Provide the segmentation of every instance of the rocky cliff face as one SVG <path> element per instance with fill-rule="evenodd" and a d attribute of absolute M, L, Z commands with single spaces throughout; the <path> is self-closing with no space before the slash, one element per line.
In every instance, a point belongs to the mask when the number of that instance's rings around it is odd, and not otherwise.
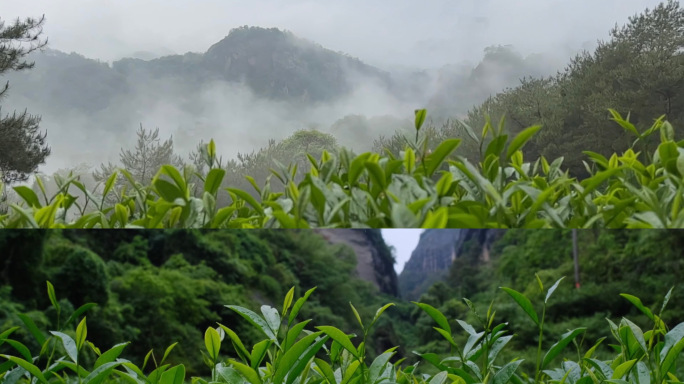
<path fill-rule="evenodd" d="M 398 278 L 399 290 L 402 297 L 413 300 L 417 299 L 433 284 L 446 276 L 454 260 L 458 258 L 466 241 L 475 240 L 482 248 L 480 259 L 484 262 L 489 262 L 491 245 L 502 232 L 498 230 L 478 229 L 429 229 L 422 233 L 419 242 Z"/>
<path fill-rule="evenodd" d="M 368 229 L 319 229 L 314 230 L 331 243 L 336 244 L 342 243 L 350 246 L 355 252 L 357 259 L 357 273 L 359 277 L 374 284 L 380 292 L 396 296 L 398 296 L 399 292 L 397 276 L 394 267 L 394 260 L 381 235 L 380 230 Z"/>

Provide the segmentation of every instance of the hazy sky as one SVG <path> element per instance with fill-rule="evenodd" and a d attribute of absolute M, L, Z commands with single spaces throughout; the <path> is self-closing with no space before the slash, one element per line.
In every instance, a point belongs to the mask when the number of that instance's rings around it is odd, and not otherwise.
<path fill-rule="evenodd" d="M 403 269 L 404 265 L 410 257 L 413 251 L 417 246 L 422 229 L 382 229 L 381 231 L 383 238 L 387 244 L 393 246 L 395 249 L 395 259 L 396 257 L 395 271 L 399 274 Z"/>
<path fill-rule="evenodd" d="M 248 25 L 286 29 L 335 51 L 343 51 L 372 64 L 386 66 L 440 66 L 448 62 L 479 61 L 486 46 L 512 44 L 524 53 L 546 51 L 565 53 L 592 46 L 599 39 L 607 38 L 609 29 L 617 23 L 624 24 L 628 17 L 658 4 L 658 0 L 432 0 L 421 2 L 410 0 L 376 1 L 349 0 L 341 1 L 311 0 L 83 0 L 0 0 L 0 17 L 7 19 L 45 14 L 47 18 L 45 30 L 52 48 L 69 52 L 76 51 L 88 57 L 109 61 L 139 51 L 184 53 L 188 51 L 202 52 L 228 34 L 231 28 Z"/>

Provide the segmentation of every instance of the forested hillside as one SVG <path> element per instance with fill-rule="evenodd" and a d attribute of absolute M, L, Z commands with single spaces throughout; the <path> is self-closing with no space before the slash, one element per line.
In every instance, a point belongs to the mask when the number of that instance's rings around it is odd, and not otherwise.
<path fill-rule="evenodd" d="M 228 304 L 240 305 L 257 310 L 263 304 L 276 306 L 292 286 L 300 293 L 316 286 L 316 294 L 301 314 L 320 322 L 351 330 L 355 321 L 348 304 L 352 301 L 361 313 L 370 317 L 380 302 L 395 299 L 381 293 L 373 283 L 358 277 L 356 256 L 352 248 L 343 243 L 332 245 L 317 233 L 309 231 L 129 231 L 0 231 L 0 330 L 21 324 L 17 314 L 24 311 L 41 329 L 55 329 L 73 310 L 87 303 L 98 304 L 88 311 L 89 338 L 98 345 L 111 346 L 123 341 L 132 341 L 126 356 L 140 362 L 150 348 L 160 355 L 171 343 L 180 342 L 171 360 L 185 363 L 191 372 L 202 367 L 200 353 L 203 329 L 219 322 L 239 331 L 243 339 L 253 340 L 256 335 L 243 326 L 235 313 L 224 306 Z M 46 294 L 46 279 L 53 283 L 62 308 L 62 313 L 55 313 Z M 380 235 L 369 230 L 369 246 L 379 253 L 389 253 Z M 378 331 L 390 339 L 376 348 L 398 342 L 390 328 L 379 326 Z M 34 347 L 28 334 L 21 340 Z M 392 270 L 391 257 L 383 271 Z"/>

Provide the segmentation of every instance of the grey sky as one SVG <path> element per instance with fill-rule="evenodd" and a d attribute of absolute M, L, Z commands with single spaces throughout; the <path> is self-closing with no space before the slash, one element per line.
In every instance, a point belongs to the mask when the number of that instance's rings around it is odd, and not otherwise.
<path fill-rule="evenodd" d="M 247 25 L 287 29 L 299 36 L 316 42 L 332 50 L 345 52 L 372 64 L 383 66 L 440 66 L 448 62 L 479 61 L 484 47 L 500 44 L 512 44 L 524 53 L 547 51 L 568 54 L 584 47 L 591 47 L 597 39 L 604 39 L 615 23 L 624 24 L 628 17 L 658 4 L 658 0 L 433 0 L 423 2 L 403 0 L 369 2 L 360 0 L 331 1 L 311 0 L 126 0 L 111 1 L 97 0 L 1 0 L 0 17 L 7 19 L 45 14 L 48 21 L 45 28 L 51 47 L 68 52 L 75 51 L 89 57 L 110 61 L 137 51 L 151 51 L 162 53 L 202 52 L 229 33 L 231 28 Z"/>
<path fill-rule="evenodd" d="M 404 265 L 410 257 L 412 252 L 417 246 L 422 229 L 382 229 L 381 231 L 383 238 L 387 244 L 393 246 L 395 249 L 395 259 L 396 257 L 395 271 L 399 274 L 403 269 Z"/>

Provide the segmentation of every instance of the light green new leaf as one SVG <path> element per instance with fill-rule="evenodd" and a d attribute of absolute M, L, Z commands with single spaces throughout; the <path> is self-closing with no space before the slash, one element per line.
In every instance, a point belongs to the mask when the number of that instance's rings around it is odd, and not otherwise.
<path fill-rule="evenodd" d="M 320 326 L 316 328 L 322 331 L 326 334 L 332 339 L 338 342 L 344 348 L 350 352 L 354 357 L 359 358 L 359 353 L 352 343 L 347 335 L 343 332 L 335 327 L 331 326 Z"/>
<path fill-rule="evenodd" d="M 122 343 L 115 345 L 107 351 L 101 354 L 96 361 L 93 368 L 97 368 L 102 365 L 106 363 L 112 362 L 116 360 L 122 352 L 123 350 L 130 342 L 125 342 L 127 343 Z"/>
<path fill-rule="evenodd" d="M 418 132 L 422 126 L 424 122 L 426 117 L 427 111 L 426 109 L 418 109 L 416 110 L 415 111 L 415 128 Z"/>
<path fill-rule="evenodd" d="M 579 335 L 586 331 L 586 328 L 577 328 L 562 335 L 560 340 L 551 347 L 544 357 L 542 362 L 541 369 L 546 368 L 550 362 L 560 354 L 572 341 L 574 339 Z"/>
<path fill-rule="evenodd" d="M 303 297 L 299 298 L 295 303 L 288 319 L 288 324 L 291 324 L 294 320 L 299 312 L 301 308 L 306 301 L 316 288 L 317 287 L 313 287 L 306 292 Z"/>
<path fill-rule="evenodd" d="M 258 373 L 253 369 L 251 367 L 241 363 L 234 360 L 229 360 L 229 361 L 233 368 L 239 372 L 250 384 L 261 384 L 261 379 Z"/>
<path fill-rule="evenodd" d="M 264 215 L 263 207 L 248 193 L 242 190 L 233 188 L 225 188 L 230 192 L 236 195 L 241 199 L 245 201 L 253 207 L 260 215 Z"/>
<path fill-rule="evenodd" d="M 276 309 L 267 305 L 261 305 L 261 311 L 268 325 L 271 329 L 276 336 L 280 328 L 280 315 Z"/>
<path fill-rule="evenodd" d="M 225 169 L 215 168 L 210 170 L 206 177 L 204 185 L 204 190 L 212 195 L 216 194 L 226 173 Z"/>
<path fill-rule="evenodd" d="M 633 359 L 625 362 L 621 364 L 615 369 L 613 374 L 611 378 L 613 380 L 621 379 L 623 377 L 628 374 L 637 361 L 637 359 Z"/>
<path fill-rule="evenodd" d="M 221 344 L 220 336 L 215 328 L 211 327 L 208 327 L 205 333 L 204 342 L 205 340 L 205 346 L 208 352 L 209 356 L 215 364 L 217 361 Z"/>
<path fill-rule="evenodd" d="M 16 193 L 27 203 L 28 207 L 33 207 L 38 208 L 42 207 L 37 196 L 34 191 L 30 188 L 26 186 L 18 186 L 13 188 Z"/>
<path fill-rule="evenodd" d="M 185 368 L 183 364 L 171 368 L 163 373 L 160 378 L 159 384 L 183 384 L 185 379 Z"/>
<path fill-rule="evenodd" d="M 305 352 L 323 332 L 316 332 L 310 334 L 293 344 L 291 348 L 284 353 L 277 362 L 277 366 L 273 376 L 273 383 L 282 383 L 285 378 L 296 363 Z"/>
<path fill-rule="evenodd" d="M 521 293 L 510 288 L 504 287 L 500 288 L 509 294 L 520 307 L 524 310 L 537 326 L 539 326 L 539 321 L 538 316 L 531 303 L 530 300 Z"/>
<path fill-rule="evenodd" d="M 54 308 L 58 311 L 60 310 L 60 307 L 58 302 L 56 298 L 54 287 L 51 283 L 50 281 L 46 281 L 47 287 L 48 296 Z"/>
<path fill-rule="evenodd" d="M 440 143 L 438 147 L 428 156 L 426 160 L 426 164 L 427 176 L 431 177 L 438 168 L 442 165 L 444 161 L 461 143 L 461 139 L 448 139 Z"/>
<path fill-rule="evenodd" d="M 252 351 L 250 360 L 250 364 L 253 369 L 257 370 L 266 354 L 269 348 L 273 342 L 270 340 L 262 340 L 262 341 L 254 345 Z"/>
<path fill-rule="evenodd" d="M 82 347 L 85 342 L 87 336 L 87 332 L 86 317 L 84 317 L 78 325 L 76 331 L 76 342 L 77 350 L 80 351 Z"/>
<path fill-rule="evenodd" d="M 547 303 L 550 297 L 557 288 L 560 283 L 565 277 L 562 277 L 556 281 L 548 291 L 544 302 Z"/>
<path fill-rule="evenodd" d="M 542 127 L 538 125 L 536 126 L 532 126 L 525 129 L 518 133 L 508 146 L 506 158 L 510 159 L 515 152 L 523 147 Z"/>
<path fill-rule="evenodd" d="M 428 304 L 416 302 L 411 302 L 418 306 L 429 315 L 432 319 L 436 321 L 438 325 L 448 333 L 451 334 L 452 332 L 450 326 L 446 317 L 438 310 L 432 306 Z"/>

